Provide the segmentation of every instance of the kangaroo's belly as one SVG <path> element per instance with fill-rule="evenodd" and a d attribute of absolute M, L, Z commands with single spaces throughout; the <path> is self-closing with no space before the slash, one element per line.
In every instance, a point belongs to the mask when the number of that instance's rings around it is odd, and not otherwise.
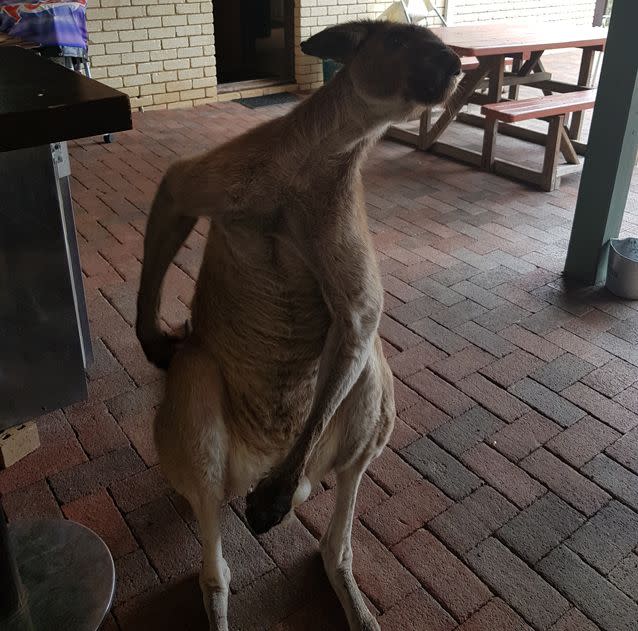
<path fill-rule="evenodd" d="M 284 241 L 252 232 L 238 235 L 211 234 L 200 273 L 193 308 L 193 338 L 213 355 L 223 375 L 225 390 L 225 420 L 231 431 L 268 451 L 287 449 L 306 417 L 313 397 L 320 356 L 330 322 L 329 314 L 316 280 L 302 260 Z"/>

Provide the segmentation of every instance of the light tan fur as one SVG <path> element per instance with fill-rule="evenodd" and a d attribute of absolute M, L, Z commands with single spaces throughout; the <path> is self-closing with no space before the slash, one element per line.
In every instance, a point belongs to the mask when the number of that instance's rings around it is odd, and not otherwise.
<path fill-rule="evenodd" d="M 155 422 L 155 438 L 162 468 L 170 483 L 190 501 L 199 522 L 203 540 L 203 565 L 200 581 L 212 630 L 227 630 L 227 606 L 230 571 L 222 556 L 219 509 L 229 498 L 247 493 L 247 520 L 256 532 L 263 532 L 280 521 L 330 471 L 337 472 L 336 510 L 320 545 L 325 568 L 354 631 L 380 628 L 367 608 L 352 576 L 351 530 L 356 493 L 363 472 L 387 443 L 395 418 L 392 379 L 377 332 L 384 294 L 367 225 L 360 173 L 361 159 L 390 123 L 405 118 L 416 106 L 440 101 L 449 93 L 459 59 L 425 28 L 361 22 L 334 27 L 310 39 L 303 47 L 308 53 L 343 60 L 347 65 L 332 81 L 285 116 L 265 124 L 208 153 L 173 164 L 160 185 L 148 221 L 138 305 L 137 333 L 148 358 L 159 366 L 168 366 L 166 393 Z M 161 285 L 168 266 L 199 216 L 211 217 L 211 227 L 192 305 L 192 331 L 183 341 L 160 331 L 158 313 Z M 414 55 L 422 57 L 415 69 Z"/>

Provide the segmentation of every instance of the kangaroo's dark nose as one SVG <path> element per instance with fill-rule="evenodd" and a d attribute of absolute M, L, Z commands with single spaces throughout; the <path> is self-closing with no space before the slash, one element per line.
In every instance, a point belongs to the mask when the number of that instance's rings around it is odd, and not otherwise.
<path fill-rule="evenodd" d="M 451 50 L 448 53 L 448 63 L 447 68 L 449 75 L 453 76 L 457 76 L 461 74 L 461 62 L 459 56 Z"/>
<path fill-rule="evenodd" d="M 437 55 L 436 60 L 446 74 L 450 76 L 458 76 L 461 72 L 461 64 L 459 56 L 455 52 L 445 46 Z"/>
<path fill-rule="evenodd" d="M 453 76 L 457 76 L 461 74 L 461 62 L 459 56 L 454 53 L 453 52 L 454 57 L 452 66 L 451 67 L 450 74 Z"/>

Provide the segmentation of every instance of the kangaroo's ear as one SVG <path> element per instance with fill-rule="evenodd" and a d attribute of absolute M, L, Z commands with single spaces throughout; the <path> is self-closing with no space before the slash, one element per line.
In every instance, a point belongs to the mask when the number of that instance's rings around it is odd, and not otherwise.
<path fill-rule="evenodd" d="M 330 59 L 343 63 L 351 57 L 371 32 L 373 28 L 373 21 L 357 21 L 337 25 L 326 29 L 314 35 L 301 44 L 301 49 L 305 54 L 325 59 Z"/>

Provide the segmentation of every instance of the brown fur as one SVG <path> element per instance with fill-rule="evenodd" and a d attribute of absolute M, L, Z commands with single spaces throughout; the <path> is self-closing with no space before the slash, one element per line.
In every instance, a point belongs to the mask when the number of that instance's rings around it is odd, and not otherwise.
<path fill-rule="evenodd" d="M 409 115 L 417 106 L 445 99 L 460 68 L 458 58 L 426 29 L 410 26 L 360 22 L 329 28 L 302 45 L 306 53 L 343 60 L 347 65 L 331 82 L 284 117 L 271 121 L 208 153 L 172 165 L 161 184 L 148 221 L 138 305 L 137 334 L 149 359 L 168 370 L 166 395 L 155 422 L 155 436 L 163 470 L 174 487 L 190 499 L 205 539 L 201 583 L 212 629 L 226 629 L 229 570 L 222 557 L 218 515 L 221 502 L 254 488 L 247 498 L 247 520 L 258 533 L 276 525 L 304 495 L 332 469 L 337 473 L 337 507 L 321 546 L 326 571 L 344 607 L 352 629 L 378 629 L 352 577 L 350 532 L 357 489 L 363 471 L 386 443 L 394 422 L 392 380 L 377 333 L 383 293 L 366 219 L 360 172 L 360 162 L 388 125 Z M 165 271 L 199 215 L 211 217 L 211 226 L 192 308 L 192 332 L 184 341 L 161 333 L 158 322 L 159 295 Z"/>

